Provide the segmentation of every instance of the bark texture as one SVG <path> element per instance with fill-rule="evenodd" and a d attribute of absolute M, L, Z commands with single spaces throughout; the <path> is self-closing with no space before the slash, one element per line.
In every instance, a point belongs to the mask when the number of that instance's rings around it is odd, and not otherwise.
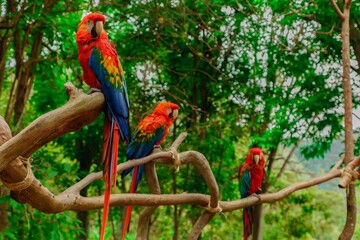
<path fill-rule="evenodd" d="M 344 6 L 342 11 L 334 0 L 330 0 L 330 2 L 338 16 L 342 22 L 341 30 L 342 44 L 342 54 L 343 74 L 342 79 L 343 85 L 344 107 L 345 136 L 345 154 L 344 163 L 348 165 L 354 158 L 354 140 L 353 136 L 352 113 L 352 94 L 350 74 L 350 14 L 351 0 L 344 0 Z M 351 239 L 355 231 L 356 219 L 356 213 L 357 209 L 356 204 L 355 185 L 350 183 L 352 177 L 345 174 L 338 186 L 342 188 L 346 187 L 347 205 L 347 214 L 346 223 L 340 236 L 339 239 Z"/>
<path fill-rule="evenodd" d="M 195 151 L 178 152 L 177 150 L 181 143 L 186 138 L 186 133 L 181 133 L 168 151 L 155 150 L 151 155 L 141 159 L 127 161 L 118 165 L 116 170 L 119 172 L 128 168 L 145 164 L 147 181 L 150 189 L 150 194 L 112 194 L 109 206 L 124 206 L 128 205 L 147 206 L 140 216 L 138 227 L 138 239 L 148 239 L 149 225 L 152 213 L 160 206 L 169 205 L 179 205 L 190 204 L 202 208 L 204 211 L 195 223 L 189 235 L 189 239 L 197 239 L 210 220 L 219 212 L 227 212 L 262 203 L 270 203 L 281 200 L 296 191 L 316 185 L 341 176 L 343 171 L 339 169 L 342 159 L 328 173 L 310 180 L 294 184 L 274 193 L 259 194 L 260 198 L 252 196 L 234 201 L 221 201 L 219 197 L 219 189 L 213 173 L 205 156 Z M 72 84 L 67 83 L 66 88 L 70 98 L 67 104 L 38 118 L 21 132 L 0 146 L 0 178 L 11 191 L 12 198 L 21 203 L 27 203 L 45 213 L 55 213 L 72 210 L 81 211 L 99 209 L 103 207 L 103 196 L 82 196 L 81 191 L 94 181 L 102 180 L 102 172 L 91 173 L 58 195 L 54 194 L 33 176 L 30 163 L 28 159 L 30 155 L 45 144 L 69 132 L 77 130 L 95 120 L 101 112 L 104 104 L 104 96 L 100 93 L 95 93 L 88 95 L 77 89 Z M 195 166 L 209 189 L 209 195 L 197 193 L 161 194 L 159 180 L 156 175 L 155 164 L 167 164 L 174 165 L 175 169 L 190 164 Z M 0 117 L 0 129 L 8 129 L 7 123 Z"/>
<path fill-rule="evenodd" d="M 5 203 L 1 204 L 0 205 L 0 232 L 4 230 L 8 227 L 8 205 L 6 201 Z M 0 146 L 11 138 L 11 131 L 9 127 L 5 124 L 0 124 Z M 0 186 L 0 198 L 7 196 L 9 193 L 5 186 Z M 0 122 L 5 122 L 5 120 L 0 115 Z"/>

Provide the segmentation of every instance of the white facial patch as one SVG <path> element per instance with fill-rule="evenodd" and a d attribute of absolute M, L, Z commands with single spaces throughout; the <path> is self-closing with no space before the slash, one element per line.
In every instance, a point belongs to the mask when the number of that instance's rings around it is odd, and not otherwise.
<path fill-rule="evenodd" d="M 89 20 L 86 22 L 86 28 L 87 32 L 91 34 L 91 31 L 94 25 L 93 21 Z"/>

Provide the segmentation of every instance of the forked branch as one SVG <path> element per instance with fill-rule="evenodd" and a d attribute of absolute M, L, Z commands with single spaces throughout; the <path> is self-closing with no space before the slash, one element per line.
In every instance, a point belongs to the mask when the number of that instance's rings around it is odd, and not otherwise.
<path fill-rule="evenodd" d="M 333 178 L 341 176 L 341 171 L 338 164 L 326 174 L 310 180 L 291 185 L 278 192 L 259 195 L 260 199 L 251 196 L 247 198 L 234 201 L 220 201 L 218 186 L 209 164 L 204 155 L 195 151 L 182 152 L 177 155 L 177 149 L 186 136 L 183 132 L 174 142 L 170 151 L 158 151 L 145 158 L 123 162 L 116 167 L 118 172 L 138 165 L 145 164 L 148 184 L 152 186 L 150 190 L 151 194 L 111 194 L 110 206 L 123 206 L 128 205 L 147 206 L 151 207 L 144 210 L 140 217 L 145 223 L 140 225 L 138 233 L 141 237 L 148 229 L 144 226 L 149 220 L 152 213 L 158 206 L 171 205 L 182 205 L 187 204 L 199 206 L 205 210 L 195 224 L 189 236 L 190 239 L 196 239 L 203 229 L 217 212 L 228 212 L 261 203 L 269 203 L 278 201 L 296 191 L 325 182 Z M 25 166 L 29 163 L 26 159 L 34 152 L 46 143 L 67 133 L 79 129 L 94 120 L 101 113 L 104 102 L 102 94 L 96 93 L 89 96 L 78 90 L 71 84 L 67 84 L 66 88 L 70 96 L 69 102 L 60 108 L 41 116 L 12 139 L 10 131 L 5 121 L 0 117 L 0 133 L 8 134 L 4 144 L 0 148 L 0 179 L 10 184 L 22 181 L 32 169 Z M 27 203 L 43 212 L 50 213 L 56 213 L 70 210 L 79 211 L 103 208 L 103 196 L 84 197 L 79 194 L 81 190 L 95 181 L 102 179 L 102 172 L 90 173 L 90 174 L 61 193 L 56 195 L 44 187 L 35 177 L 24 189 L 11 191 L 11 196 L 20 203 Z M 155 163 L 176 165 L 193 164 L 203 177 L 209 190 L 210 195 L 195 193 L 169 194 L 161 194 L 155 167 Z"/>

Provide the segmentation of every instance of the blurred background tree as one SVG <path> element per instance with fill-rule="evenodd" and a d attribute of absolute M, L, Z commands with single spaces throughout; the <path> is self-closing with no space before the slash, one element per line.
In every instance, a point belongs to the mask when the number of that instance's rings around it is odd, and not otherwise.
<path fill-rule="evenodd" d="M 340 22 L 328 2 L 299 1 L 227 1 L 223 0 L 209 1 L 95 1 L 42 0 L 24 1 L 8 0 L 0 3 L 0 114 L 5 117 L 15 134 L 37 117 L 64 104 L 68 100 L 62 85 L 69 80 L 82 88 L 82 73 L 77 58 L 77 49 L 74 35 L 79 21 L 87 13 L 97 11 L 107 16 L 106 30 L 116 47 L 125 70 L 131 105 L 131 122 L 132 128 L 158 102 L 166 99 L 180 104 L 180 115 L 165 146 L 182 131 L 190 132 L 181 150 L 192 149 L 204 153 L 209 161 L 219 185 L 222 200 L 233 200 L 239 198 L 236 176 L 238 167 L 245 158 L 249 147 L 256 142 L 267 154 L 267 177 L 264 190 L 270 192 L 328 169 L 336 160 L 341 149 L 333 153 L 333 158 L 324 157 L 334 143 L 342 141 L 343 127 L 341 80 L 341 53 Z M 327 189 L 319 188 L 301 191 L 281 202 L 257 210 L 264 219 L 264 226 L 258 225 L 258 234 L 267 240 L 279 235 L 284 239 L 332 239 L 340 234 L 345 217 L 343 198 L 333 184 Z M 100 158 L 102 138 L 102 118 L 75 133 L 69 134 L 43 148 L 32 157 L 32 164 L 38 177 L 44 184 L 60 191 L 91 171 L 102 169 Z M 8 227 L 0 238 L 19 239 L 71 239 L 98 239 L 100 211 L 47 215 L 3 197 L 0 203 L 7 203 Z M 190 206 L 171 206 L 160 208 L 153 218 L 150 236 L 155 239 L 184 239 L 200 213 L 200 209 Z M 175 175 L 172 168 L 162 166 L 158 169 L 163 193 L 199 192 L 206 193 L 207 189 L 196 169 L 188 166 Z M 239 239 L 242 235 L 241 211 L 227 214 L 226 218 L 218 217 L 213 219 L 203 233 L 204 239 Z M 360 44 L 359 3 L 354 1 L 351 15 L 352 79 L 359 79 Z M 107 236 L 119 237 L 122 214 L 120 208 L 112 208 Z M 82 195 L 99 195 L 105 187 L 100 183 L 82 191 Z M 359 81 L 353 81 L 355 108 L 359 102 Z M 134 237 L 136 224 L 133 223 L 129 238 Z M 311 159 L 306 163 L 294 157 L 295 152 L 300 159 Z M 125 192 L 125 180 L 118 185 Z M 138 192 L 147 192 L 143 184 Z M 317 228 L 312 224 L 317 221 Z"/>

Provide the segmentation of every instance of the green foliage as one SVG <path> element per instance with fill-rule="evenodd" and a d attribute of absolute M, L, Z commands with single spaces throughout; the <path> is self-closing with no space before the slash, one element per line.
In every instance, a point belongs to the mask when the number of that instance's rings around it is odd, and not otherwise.
<path fill-rule="evenodd" d="M 72 239 L 82 230 L 79 226 L 79 222 L 76 218 L 74 212 L 67 212 L 56 214 L 45 214 L 26 205 L 18 203 L 13 200 L 8 201 L 9 207 L 9 225 L 12 228 L 9 228 L 4 231 L 2 236 L 11 239 L 50 239 L 54 240 L 61 239 Z M 1 236 L 0 234 L 0 239 L 4 239 Z"/>
<path fill-rule="evenodd" d="M 343 205 L 339 204 L 342 200 L 338 193 L 339 192 L 321 190 L 316 187 L 297 192 L 282 200 L 271 205 L 265 207 L 265 214 L 264 239 L 332 239 L 340 233 L 345 222 L 345 212 L 342 211 Z M 283 179 L 275 184 L 272 191 L 276 191 L 285 187 L 289 184 L 289 180 L 293 180 L 297 178 L 294 174 L 287 174 Z M 279 231 L 282 234 L 279 236 Z"/>

